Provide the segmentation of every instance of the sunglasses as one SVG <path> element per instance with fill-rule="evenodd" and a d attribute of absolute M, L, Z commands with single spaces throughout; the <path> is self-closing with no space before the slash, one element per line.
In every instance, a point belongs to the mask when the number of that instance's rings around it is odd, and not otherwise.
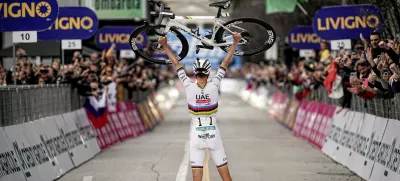
<path fill-rule="evenodd" d="M 205 70 L 195 70 L 195 73 L 198 74 L 199 73 L 206 74 L 208 72 Z"/>

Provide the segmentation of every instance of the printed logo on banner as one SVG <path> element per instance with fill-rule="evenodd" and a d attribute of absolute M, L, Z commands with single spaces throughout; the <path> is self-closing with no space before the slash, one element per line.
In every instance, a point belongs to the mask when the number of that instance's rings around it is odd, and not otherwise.
<path fill-rule="evenodd" d="M 109 49 L 113 43 L 116 45 L 115 50 L 127 49 L 131 50 L 130 41 L 129 42 L 131 33 L 135 30 L 136 27 L 130 26 L 107 26 L 102 28 L 98 31 L 98 32 L 95 39 L 96 41 L 97 46 L 103 49 Z M 140 49 L 141 49 L 147 45 L 147 43 L 148 39 L 146 34 L 142 33 L 141 36 L 136 37 L 136 46 Z"/>
<path fill-rule="evenodd" d="M 313 24 L 312 26 L 315 33 L 320 37 L 326 40 L 354 39 L 359 39 L 361 32 L 364 36 L 368 35 L 375 30 L 382 30 L 383 21 L 380 17 L 380 11 L 376 6 L 372 5 L 357 5 L 351 6 L 347 5 L 345 6 L 335 6 L 322 8 L 317 11 L 313 19 Z"/>
<path fill-rule="evenodd" d="M 93 36 L 96 32 L 98 28 L 98 20 L 96 14 L 90 9 L 86 7 L 60 7 L 58 17 L 55 22 L 52 26 L 48 27 L 48 29 L 44 31 L 38 32 L 38 39 L 43 40 L 49 40 L 82 39 L 80 40 L 88 39 Z"/>
<path fill-rule="evenodd" d="M 15 150 L 20 161 L 21 165 L 24 170 L 35 167 L 49 161 L 49 159 L 46 154 L 45 150 L 44 150 L 42 145 L 40 144 L 35 145 L 28 147 L 21 148 L 19 147 L 17 142 L 16 141 L 12 143 Z"/>
<path fill-rule="evenodd" d="M 0 27 L 0 32 L 13 31 L 37 31 L 44 30 L 51 26 L 57 18 L 59 9 L 58 4 L 56 0 L 45 0 L 47 1 L 39 0 L 19 0 L 18 2 L 6 1 L 0 2 L 0 12 L 1 16 Z"/>
<path fill-rule="evenodd" d="M 53 158 L 68 151 L 68 146 L 62 136 L 60 135 L 56 137 L 45 140 L 43 135 L 40 135 L 40 138 L 51 158 Z"/>
<path fill-rule="evenodd" d="M 400 146 L 398 142 L 399 136 L 398 131 L 400 128 L 400 123 L 396 120 L 389 120 L 382 140 L 380 143 L 380 147 L 377 153 L 375 163 L 373 167 L 373 171 L 371 175 L 370 180 L 396 180 L 400 177 L 399 170 L 399 165 L 400 161 L 398 160 L 400 156 L 399 153 Z"/>
<path fill-rule="evenodd" d="M 315 34 L 312 26 L 297 26 L 292 29 L 289 33 L 288 38 L 289 36 L 289 44 L 293 47 L 299 49 L 311 49 L 320 50 L 320 43 L 321 41 L 320 36 L 319 38 L 317 34 Z"/>
<path fill-rule="evenodd" d="M 0 170 L 0 178 L 10 175 L 14 173 L 19 172 L 22 170 L 17 162 L 17 155 L 13 152 L 15 151 L 8 151 L 6 152 L 0 153 L 0 161 L 1 165 Z"/>

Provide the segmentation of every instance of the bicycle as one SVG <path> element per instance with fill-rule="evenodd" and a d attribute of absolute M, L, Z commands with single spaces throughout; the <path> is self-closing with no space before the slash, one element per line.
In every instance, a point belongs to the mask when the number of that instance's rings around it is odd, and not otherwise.
<path fill-rule="evenodd" d="M 149 0 L 149 5 L 156 5 L 159 7 L 159 11 L 153 11 L 149 13 L 152 16 L 158 17 L 154 26 L 146 21 L 144 25 L 137 27 L 132 33 L 130 37 L 130 44 L 133 51 L 138 55 L 147 61 L 158 64 L 168 64 L 171 62 L 166 59 L 155 59 L 148 50 L 150 47 L 152 51 L 162 51 L 162 46 L 155 42 L 145 49 L 140 50 L 137 45 L 138 42 L 143 42 L 143 33 L 149 32 L 161 36 L 166 36 L 168 32 L 173 33 L 169 35 L 177 35 L 177 40 L 173 42 L 181 42 L 181 50 L 177 52 L 176 57 L 180 62 L 188 53 L 189 49 L 189 45 L 187 40 L 179 30 L 183 31 L 201 41 L 202 45 L 196 45 L 196 54 L 198 54 L 201 48 L 211 50 L 215 47 L 219 47 L 226 52 L 230 49 L 230 46 L 233 42 L 232 35 L 223 36 L 235 32 L 230 28 L 235 28 L 240 31 L 235 31 L 241 33 L 242 38 L 238 45 L 242 48 L 245 47 L 250 50 L 235 50 L 235 56 L 249 56 L 259 54 L 269 49 L 275 43 L 276 37 L 274 29 L 267 23 L 261 20 L 252 18 L 241 18 L 233 19 L 227 22 L 222 21 L 220 17 L 229 17 L 229 13 L 222 14 L 222 10 L 228 9 L 230 5 L 230 0 L 226 0 L 209 4 L 210 7 L 217 7 L 218 11 L 217 15 L 214 19 L 213 31 L 207 35 L 203 36 L 199 34 L 199 29 L 193 30 L 180 23 L 175 20 L 175 14 L 163 10 L 170 10 L 170 8 L 165 6 L 164 2 Z M 250 45 L 253 39 L 253 34 L 250 33 L 244 28 L 239 27 L 239 24 L 248 23 L 258 25 L 265 29 L 258 34 L 268 38 L 261 47 L 255 48 Z M 231 38 L 231 43 L 226 41 Z M 251 28 L 259 31 L 261 29 Z"/>

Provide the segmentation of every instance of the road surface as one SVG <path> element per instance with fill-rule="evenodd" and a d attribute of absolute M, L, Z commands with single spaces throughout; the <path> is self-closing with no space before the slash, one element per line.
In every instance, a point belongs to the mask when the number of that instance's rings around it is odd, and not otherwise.
<path fill-rule="evenodd" d="M 218 115 L 218 122 L 228 158 L 230 170 L 234 181 L 343 181 L 361 181 L 361 179 L 352 173 L 346 168 L 334 162 L 322 153 L 301 139 L 293 136 L 291 132 L 275 121 L 267 117 L 266 113 L 252 108 L 237 96 L 232 94 L 221 94 Z M 191 180 L 191 171 L 189 167 L 188 154 L 185 150 L 189 136 L 190 119 L 187 108 L 186 94 L 182 91 L 180 97 L 172 110 L 165 113 L 165 120 L 151 132 L 136 138 L 130 139 L 104 151 L 86 163 L 64 175 L 59 181 L 178 181 Z M 204 181 L 210 180 L 214 181 L 221 180 L 212 160 L 208 158 L 204 173 Z"/>

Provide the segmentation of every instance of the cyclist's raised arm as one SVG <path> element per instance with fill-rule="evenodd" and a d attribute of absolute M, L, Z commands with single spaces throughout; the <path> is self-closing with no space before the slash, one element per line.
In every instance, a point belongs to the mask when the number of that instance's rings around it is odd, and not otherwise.
<path fill-rule="evenodd" d="M 180 66 L 179 62 L 176 58 L 174 54 L 169 47 L 167 43 L 167 38 L 165 37 L 160 37 L 158 43 L 162 45 L 165 53 L 166 53 L 171 61 L 171 62 L 176 68 Z"/>
<path fill-rule="evenodd" d="M 241 39 L 241 35 L 238 33 L 234 33 L 233 35 L 234 41 L 231 47 L 223 61 L 218 69 L 217 73 L 216 74 L 213 78 L 212 82 L 219 87 L 221 82 L 225 75 L 226 70 L 231 61 L 234 54 L 236 50 L 238 44 Z"/>
<path fill-rule="evenodd" d="M 190 78 L 188 78 L 183 68 L 180 64 L 178 60 L 176 58 L 174 54 L 169 47 L 167 43 L 167 42 L 166 38 L 162 37 L 161 36 L 158 42 L 163 46 L 163 47 L 165 54 L 166 52 L 168 56 L 171 61 L 172 64 L 174 65 L 177 72 L 179 78 L 183 83 L 185 87 L 189 86 L 192 82 Z"/>
<path fill-rule="evenodd" d="M 241 39 L 241 37 L 240 33 L 236 33 L 236 31 L 233 35 L 234 41 L 230 48 L 230 49 L 227 54 L 222 63 L 221 64 L 222 67 L 227 68 L 230 63 L 235 52 L 238 44 Z"/>

